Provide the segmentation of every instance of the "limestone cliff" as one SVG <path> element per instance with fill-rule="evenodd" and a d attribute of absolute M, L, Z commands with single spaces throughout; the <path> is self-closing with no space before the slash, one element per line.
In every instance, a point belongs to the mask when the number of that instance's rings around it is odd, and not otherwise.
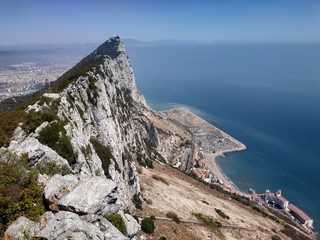
<path fill-rule="evenodd" d="M 172 123 L 159 114 L 149 109 L 144 98 L 137 89 L 134 75 L 130 62 L 120 38 L 115 35 L 100 46 L 72 69 L 51 85 L 37 101 L 26 108 L 27 119 L 16 128 L 8 149 L 21 155 L 27 154 L 29 162 L 36 168 L 52 163 L 63 166 L 73 173 L 65 176 L 57 174 L 51 177 L 44 173 L 39 175 L 39 180 L 44 186 L 44 195 L 47 211 L 41 218 L 38 224 L 21 217 L 17 222 L 9 227 L 6 234 L 12 238 L 17 238 L 26 231 L 23 226 L 27 226 L 28 235 L 50 239 L 63 239 L 68 236 L 78 239 L 124 239 L 128 237 L 133 237 L 139 228 L 138 222 L 128 214 L 138 207 L 141 200 L 139 180 L 136 170 L 136 162 L 146 167 L 152 167 L 152 160 L 161 161 L 172 161 L 175 157 L 171 153 L 181 154 L 178 145 L 191 137 L 188 132 Z M 125 220 L 129 234 L 124 236 L 102 217 L 111 213 L 120 213 Z M 64 228 L 55 231 L 62 224 Z"/>

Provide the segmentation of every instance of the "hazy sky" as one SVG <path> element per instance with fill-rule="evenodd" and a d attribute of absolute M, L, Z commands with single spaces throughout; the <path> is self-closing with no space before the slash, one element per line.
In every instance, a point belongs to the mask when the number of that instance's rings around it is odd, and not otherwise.
<path fill-rule="evenodd" d="M 17 44 L 56 43 L 97 43 L 102 42 L 110 36 L 117 34 L 124 38 L 133 38 L 139 40 L 155 40 L 166 39 L 208 41 L 222 40 L 245 41 L 315 41 L 320 42 L 320 0 L 210 0 L 206 1 L 170 0 L 91 0 L 0 0 L 0 45 Z"/>

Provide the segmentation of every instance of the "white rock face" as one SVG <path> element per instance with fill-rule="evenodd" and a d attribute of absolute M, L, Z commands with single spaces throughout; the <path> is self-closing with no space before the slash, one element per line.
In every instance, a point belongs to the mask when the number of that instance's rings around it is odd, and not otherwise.
<path fill-rule="evenodd" d="M 46 93 L 42 95 L 45 97 L 55 99 L 59 99 L 60 97 L 60 95 L 56 93 Z"/>
<path fill-rule="evenodd" d="M 43 96 L 54 101 L 58 116 L 63 124 L 67 136 L 71 143 L 75 157 L 75 163 L 71 165 L 53 149 L 40 143 L 37 139 L 41 131 L 49 124 L 45 122 L 33 133 L 27 134 L 22 128 L 18 126 L 8 150 L 28 155 L 29 161 L 33 164 L 52 161 L 60 165 L 68 166 L 76 174 L 64 176 L 55 175 L 49 179 L 45 178 L 39 178 L 45 186 L 45 196 L 46 202 L 52 212 L 47 212 L 42 216 L 41 221 L 30 229 L 31 236 L 38 236 L 55 239 L 127 239 L 102 216 L 108 213 L 134 209 L 132 198 L 140 195 L 140 187 L 135 165 L 135 160 L 144 163 L 161 156 L 155 149 L 168 156 L 172 148 L 173 144 L 165 148 L 162 143 L 174 143 L 177 137 L 170 135 L 159 138 L 157 130 L 147 116 L 156 115 L 147 106 L 144 98 L 137 89 L 132 68 L 122 42 L 119 37 L 113 37 L 104 43 L 77 65 L 74 70 L 83 73 L 79 78 L 73 79 L 67 87 L 58 94 L 47 94 Z M 122 214 L 131 237 L 135 235 L 140 227 L 134 218 L 127 214 Z M 37 102 L 27 108 L 27 111 L 38 111 L 48 110 L 53 104 Z"/>
<path fill-rule="evenodd" d="M 57 152 L 50 148 L 40 143 L 36 137 L 34 135 L 36 134 L 31 134 L 28 136 L 26 136 L 18 132 L 18 136 L 22 136 L 19 140 L 15 140 L 11 141 L 10 146 L 9 144 L 8 150 L 15 151 L 18 155 L 27 154 L 30 162 L 32 163 L 41 162 L 47 162 L 51 161 L 56 163 L 57 164 L 62 165 L 69 166 L 68 161 L 60 156 Z M 23 131 L 20 127 L 20 131 Z"/>
<path fill-rule="evenodd" d="M 14 223 L 9 226 L 5 233 L 5 239 L 16 240 L 24 239 L 25 235 L 25 232 L 29 232 L 28 231 L 35 223 L 27 218 L 22 216 L 23 217 L 19 217 Z"/>
<path fill-rule="evenodd" d="M 137 220 L 130 215 L 128 214 L 121 214 L 121 215 L 125 222 L 127 230 L 128 236 L 133 236 L 140 230 L 140 226 L 138 222 L 136 221 Z"/>
<path fill-rule="evenodd" d="M 78 177 L 74 175 L 61 176 L 57 174 L 50 178 L 46 185 L 44 194 L 45 198 L 51 205 L 53 204 L 57 205 L 60 210 L 64 210 L 74 212 L 81 214 L 99 214 L 103 215 L 118 211 L 119 207 L 116 203 L 117 201 L 117 189 L 116 185 L 112 180 L 101 177 L 82 176 Z"/>
<path fill-rule="evenodd" d="M 94 223 L 83 219 L 78 215 L 74 213 L 65 211 L 59 211 L 58 213 L 54 214 L 50 212 L 45 213 L 41 218 L 40 222 L 32 226 L 29 230 L 29 234 L 33 236 L 39 237 L 43 237 L 49 240 L 63 240 L 68 239 L 87 240 L 85 239 L 99 240 L 103 239 L 108 240 L 117 240 L 115 239 L 123 240 L 128 239 L 116 228 L 109 222 L 106 219 L 97 217 L 94 219 L 99 220 Z"/>
<path fill-rule="evenodd" d="M 64 127 L 74 150 L 76 163 L 70 166 L 74 172 L 81 175 L 107 177 L 112 179 L 118 188 L 118 201 L 122 208 L 133 209 L 132 198 L 134 194 L 138 194 L 140 190 L 138 177 L 135 168 L 133 159 L 136 158 L 136 153 L 132 151 L 134 147 L 136 152 L 145 152 L 144 147 L 143 136 L 145 127 L 135 119 L 147 109 L 144 98 L 137 89 L 133 72 L 129 59 L 125 52 L 123 42 L 117 37 L 113 37 L 103 44 L 95 51 L 87 57 L 87 61 L 83 65 L 95 65 L 88 72 L 80 77 L 59 93 L 46 93 L 42 96 L 58 102 L 58 117 L 65 123 Z M 51 148 L 40 143 L 37 138 L 40 132 L 49 124 L 45 122 L 36 129 L 35 133 L 27 134 L 19 126 L 8 149 L 21 155 L 26 153 L 31 163 L 52 161 L 60 165 L 69 166 L 68 161 Z M 96 138 L 102 145 L 108 146 L 113 157 L 103 164 L 91 140 Z M 45 103 L 42 107 L 39 102 L 27 107 L 27 111 L 33 110 L 38 112 L 47 109 L 50 104 Z M 128 153 L 125 160 L 123 153 Z"/>
<path fill-rule="evenodd" d="M 116 37 L 103 44 L 91 55 L 97 58 L 103 54 L 107 54 L 102 63 L 93 69 L 84 76 L 79 78 L 75 83 L 70 85 L 60 94 L 61 98 L 58 112 L 58 116 L 68 122 L 65 126 L 68 137 L 70 137 L 73 147 L 77 155 L 77 162 L 73 167 L 75 171 L 83 175 L 98 176 L 106 176 L 111 178 L 118 186 L 118 198 L 123 208 L 132 209 L 132 199 L 133 195 L 139 193 L 140 188 L 137 174 L 133 169 L 135 168 L 133 158 L 136 158 L 136 153 L 131 150 L 145 147 L 142 138 L 146 127 L 134 119 L 147 109 L 145 101 L 141 94 L 137 89 L 133 72 L 129 59 L 125 52 L 122 41 Z M 108 169 L 103 169 L 102 159 L 98 155 L 94 145 L 92 143 L 91 139 L 97 139 L 104 145 L 109 147 L 113 157 L 110 161 Z M 128 152 L 131 155 L 124 159 L 124 152 Z"/>

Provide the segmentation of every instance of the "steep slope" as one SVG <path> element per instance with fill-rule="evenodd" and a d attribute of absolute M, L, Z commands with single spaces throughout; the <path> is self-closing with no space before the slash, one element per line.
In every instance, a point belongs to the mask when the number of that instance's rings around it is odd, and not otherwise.
<path fill-rule="evenodd" d="M 32 236 L 45 237 L 49 239 L 53 239 L 72 234 L 78 238 L 88 236 L 103 236 L 108 240 L 109 232 L 108 221 L 102 217 L 112 213 L 119 213 L 123 218 L 127 227 L 127 236 L 134 236 L 139 227 L 136 221 L 128 213 L 141 206 L 140 187 L 135 165 L 136 162 L 146 167 L 152 167 L 152 160 L 163 161 L 174 151 L 181 142 L 191 138 L 189 133 L 177 126 L 175 127 L 184 136 L 163 131 L 159 135 L 157 129 L 150 119 L 159 119 L 163 122 L 170 123 L 158 114 L 149 109 L 142 95 L 137 89 L 132 68 L 120 37 L 114 36 L 100 46 L 45 90 L 37 93 L 26 101 L 33 103 L 25 108 L 25 114 L 10 140 L 10 144 L 6 149 L 19 155 L 27 155 L 28 162 L 40 172 L 38 180 L 44 187 L 44 195 L 47 212 L 42 216 L 39 223 L 35 223 L 23 218 L 18 219 L 17 224 L 11 225 L 7 231 L 7 236 L 17 236 L 25 231 Z M 58 220 L 66 223 L 66 228 L 57 233 L 53 230 Z M 92 223 L 95 227 L 98 220 L 104 231 L 92 232 Z M 79 224 L 67 225 L 70 218 L 78 219 Z M 27 230 L 19 229 L 25 224 L 29 226 Z M 83 236 L 77 235 L 79 231 L 84 232 Z M 114 236 L 120 236 L 118 231 Z"/>
<path fill-rule="evenodd" d="M 213 190 L 202 183 L 166 165 L 156 163 L 153 169 L 143 169 L 139 175 L 141 182 L 142 193 L 145 200 L 143 207 L 143 212 L 141 215 L 148 216 L 152 215 L 156 217 L 154 239 L 164 236 L 168 239 L 182 239 L 186 240 L 205 239 L 272 239 L 272 236 L 278 235 L 283 239 L 292 239 L 280 231 L 284 228 L 281 224 L 263 216 L 250 208 L 238 202 L 223 194 Z M 223 227 L 211 226 L 203 226 L 195 216 L 195 214 L 201 214 L 214 220 L 221 223 Z M 165 218 L 168 212 L 172 212 L 176 213 L 181 221 L 186 220 L 186 222 L 181 222 L 178 224 Z M 220 216 L 217 212 L 217 210 L 225 214 L 225 217 Z M 138 235 L 145 235 L 141 231 Z"/>
<path fill-rule="evenodd" d="M 41 217 L 40 224 L 31 223 L 29 235 L 50 238 L 61 238 L 71 231 L 78 237 L 76 224 L 68 226 L 67 222 L 70 217 L 77 218 L 83 226 L 82 232 L 94 236 L 112 235 L 106 231 L 93 231 L 91 220 L 98 219 L 110 213 L 120 212 L 127 223 L 132 225 L 127 235 L 134 235 L 138 227 L 137 222 L 129 215 L 125 215 L 123 211 L 130 212 L 134 207 L 134 203 L 139 201 L 139 181 L 136 174 L 134 160 L 139 156 L 141 164 L 151 164 L 143 137 L 147 137 L 150 123 L 141 116 L 144 109 L 147 109 L 144 98 L 137 90 L 133 73 L 129 60 L 124 50 L 123 44 L 119 37 L 112 37 L 79 63 L 75 68 L 50 86 L 50 90 L 44 94 L 33 104 L 26 108 L 26 120 L 16 129 L 9 145 L 8 150 L 15 152 L 19 155 L 27 154 L 29 162 L 36 168 L 41 168 L 46 171 L 38 178 L 44 186 L 44 194 L 48 211 Z M 74 174 L 65 176 L 57 175 L 51 177 L 46 174 L 50 164 L 56 164 L 69 169 Z M 65 222 L 67 227 L 58 234 L 54 230 L 58 214 L 60 221 Z M 79 219 L 81 215 L 93 214 L 89 220 Z M 8 229 L 7 236 L 11 232 L 20 233 L 13 225 L 13 230 Z M 42 221 L 50 223 L 43 227 Z M 115 235 L 120 239 L 118 231 Z"/>

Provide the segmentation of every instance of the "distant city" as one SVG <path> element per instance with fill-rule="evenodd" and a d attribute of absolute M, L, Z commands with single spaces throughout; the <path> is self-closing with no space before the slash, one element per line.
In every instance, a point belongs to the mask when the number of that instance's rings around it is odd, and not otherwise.
<path fill-rule="evenodd" d="M 0 51 L 0 101 L 10 97 L 25 95 L 31 93 L 40 89 L 48 82 L 54 81 L 79 61 L 80 61 L 83 56 L 91 51 L 92 45 L 78 45 L 80 46 L 68 48 L 52 46 L 40 49 L 13 49 Z"/>

